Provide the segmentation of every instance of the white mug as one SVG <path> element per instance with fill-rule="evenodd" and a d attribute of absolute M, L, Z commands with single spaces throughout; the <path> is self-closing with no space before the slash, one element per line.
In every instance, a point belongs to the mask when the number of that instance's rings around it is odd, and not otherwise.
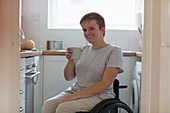
<path fill-rule="evenodd" d="M 72 52 L 72 57 L 71 55 L 70 59 L 76 59 L 76 60 L 80 59 L 81 53 L 81 48 L 79 47 L 70 47 L 70 49 Z"/>

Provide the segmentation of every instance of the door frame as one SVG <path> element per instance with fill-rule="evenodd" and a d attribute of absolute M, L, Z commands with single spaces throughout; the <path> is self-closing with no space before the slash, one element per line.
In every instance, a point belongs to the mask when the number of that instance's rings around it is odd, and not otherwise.
<path fill-rule="evenodd" d="M 141 113 L 157 113 L 170 112 L 170 108 L 167 106 L 170 106 L 170 90 L 167 91 L 166 86 L 168 85 L 165 83 L 169 83 L 170 77 L 168 79 L 168 71 L 166 67 L 167 63 L 166 58 L 168 58 L 168 54 L 167 56 L 166 53 L 167 51 L 164 52 L 162 47 L 162 43 L 167 39 L 168 39 L 168 24 L 167 26 L 168 20 L 168 5 L 170 0 L 145 0 L 144 3 L 144 32 L 143 45 L 142 66 L 142 78 L 141 83 L 142 87 L 141 92 Z M 164 85 L 161 84 L 164 83 Z M 164 87 L 166 88 L 161 88 Z"/>
<path fill-rule="evenodd" d="M 159 83 L 160 73 L 160 14 L 160 0 L 145 0 L 144 3 L 144 30 L 143 47 L 142 66 L 142 78 L 141 83 L 142 87 L 141 92 L 141 113 L 157 113 L 158 110 L 159 112 L 159 87 L 160 81 Z"/>

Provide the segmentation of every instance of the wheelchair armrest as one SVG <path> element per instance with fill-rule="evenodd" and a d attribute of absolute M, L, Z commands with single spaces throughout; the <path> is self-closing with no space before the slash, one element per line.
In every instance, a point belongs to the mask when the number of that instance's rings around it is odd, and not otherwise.
<path fill-rule="evenodd" d="M 119 84 L 119 89 L 127 88 L 127 85 L 123 84 L 121 84 L 120 86 Z"/>

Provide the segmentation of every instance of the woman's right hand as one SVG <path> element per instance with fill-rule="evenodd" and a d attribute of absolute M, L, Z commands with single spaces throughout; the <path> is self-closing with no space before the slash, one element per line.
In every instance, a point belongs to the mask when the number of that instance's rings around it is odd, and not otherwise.
<path fill-rule="evenodd" d="M 69 58 L 72 56 L 72 52 L 74 51 L 70 50 L 70 48 L 67 48 L 66 57 L 68 60 L 73 60 L 73 61 L 75 60 Z"/>
<path fill-rule="evenodd" d="M 67 81 L 69 81 L 75 78 L 74 64 L 74 59 L 70 59 L 70 58 L 72 55 L 72 50 L 71 52 L 70 48 L 68 48 L 66 53 L 66 57 L 68 60 L 68 61 L 64 69 L 64 76 Z"/>

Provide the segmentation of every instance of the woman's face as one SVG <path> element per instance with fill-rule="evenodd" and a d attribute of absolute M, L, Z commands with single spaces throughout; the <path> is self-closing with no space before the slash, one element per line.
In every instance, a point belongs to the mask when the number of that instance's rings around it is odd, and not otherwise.
<path fill-rule="evenodd" d="M 84 33 L 84 35 L 86 39 L 89 43 L 94 44 L 102 39 L 103 41 L 103 35 L 105 31 L 105 30 L 104 26 L 103 29 L 102 27 L 100 31 L 99 26 L 96 21 L 97 20 L 88 20 L 86 21 L 85 21 L 81 23 L 82 29 Z"/>

